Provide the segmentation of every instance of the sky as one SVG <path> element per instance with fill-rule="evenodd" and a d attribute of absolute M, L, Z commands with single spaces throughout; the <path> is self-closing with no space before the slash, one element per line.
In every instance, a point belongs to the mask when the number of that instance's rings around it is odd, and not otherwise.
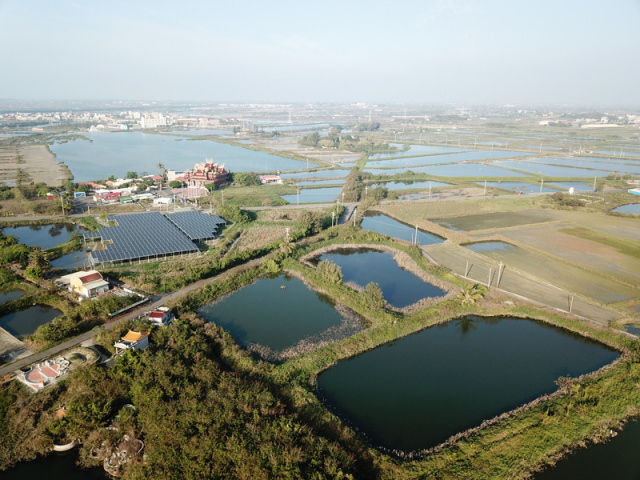
<path fill-rule="evenodd" d="M 589 105 L 640 107 L 640 0 L 406 0 L 242 1 L 137 1 L 0 0 L 0 99 L 45 100 L 153 100 L 235 102 L 331 102 Z"/>

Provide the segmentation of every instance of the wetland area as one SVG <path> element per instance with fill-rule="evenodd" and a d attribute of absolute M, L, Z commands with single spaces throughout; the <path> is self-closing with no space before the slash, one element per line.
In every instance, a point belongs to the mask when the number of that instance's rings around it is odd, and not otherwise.
<path fill-rule="evenodd" d="M 44 439 L 78 421 L 79 407 L 107 412 L 94 424 L 103 428 L 120 398 L 134 402 L 142 414 L 126 428 L 147 443 L 149 465 L 133 467 L 161 474 L 165 448 L 180 456 L 190 442 L 160 439 L 167 428 L 179 436 L 186 424 L 201 432 L 227 431 L 224 442 L 239 440 L 275 445 L 252 435 L 292 440 L 305 465 L 314 465 L 314 447 L 298 447 L 298 441 L 322 442 L 324 464 L 351 459 L 340 466 L 356 478 L 457 478 L 459 464 L 470 478 L 504 478 L 520 472 L 513 465 L 528 457 L 523 475 L 553 464 L 570 446 L 587 445 L 533 478 L 586 478 L 606 471 L 617 478 L 634 478 L 639 466 L 622 460 L 638 439 L 638 423 L 632 420 L 614 436 L 624 421 L 636 415 L 634 383 L 640 382 L 635 353 L 637 335 L 638 315 L 638 204 L 625 192 L 602 194 L 603 183 L 621 191 L 616 175 L 638 174 L 636 160 L 570 155 L 565 145 L 531 145 L 556 141 L 551 133 L 502 131 L 476 139 L 471 129 L 407 133 L 399 144 L 387 130 L 366 134 L 378 142 L 373 151 L 340 151 L 297 143 L 312 131 L 326 141 L 331 123 L 309 122 L 298 125 L 266 125 L 238 140 L 231 129 L 193 129 L 170 132 L 95 132 L 71 141 L 52 142 L 50 148 L 79 181 L 121 176 L 133 168 L 157 174 L 159 163 L 180 171 L 211 157 L 233 172 L 280 173 L 285 183 L 263 206 L 289 203 L 286 210 L 258 210 L 230 222 L 221 238 L 202 246 L 194 258 L 105 267 L 105 273 L 159 298 L 172 291 L 167 282 L 177 282 L 176 292 L 201 279 L 204 284 L 164 302 L 176 315 L 174 326 L 150 331 L 151 349 L 115 360 L 115 368 L 73 379 L 68 390 L 38 393 L 57 405 L 63 399 L 74 407 L 68 421 L 54 423 L 52 411 L 37 417 Z M 69 224 L 13 225 L 1 230 L 26 245 L 49 249 L 63 245 L 86 230 Z M 63 311 L 31 302 L 0 317 L 0 325 L 21 341 Z M 9 475 L 40 475 L 53 468 L 67 478 L 93 473 L 73 467 L 77 457 L 51 457 L 16 467 Z M 237 184 L 216 190 L 202 202 L 222 213 L 226 201 L 238 208 L 256 192 Z M 57 249 L 51 268 L 72 270 L 86 267 L 86 250 Z M 0 304 L 11 306 L 29 299 L 37 285 L 18 282 L 0 292 Z M 329 228 L 333 209 L 312 203 L 358 204 L 355 222 Z M 240 445 L 203 440 L 196 433 L 193 438 L 208 458 L 221 459 Z M 107 350 L 129 329 L 150 328 L 140 318 L 97 336 Z M 340 269 L 340 281 L 324 279 L 312 265 L 327 260 Z M 73 396 L 75 391 L 89 388 L 99 383 L 93 408 Z M 387 305 L 371 304 L 363 289 L 374 281 Z M 204 409 L 210 401 L 214 407 L 207 414 L 181 420 L 192 404 Z M 491 436 L 510 438 L 514 449 L 506 454 Z M 84 424 L 76 429 L 90 444 L 97 435 Z M 516 275 L 541 288 L 539 294 L 523 288 Z M 503 283 L 491 277 L 499 264 L 507 269 Z M 489 277 L 489 290 L 472 279 Z M 158 430 L 155 420 L 170 422 L 177 421 Z M 546 447 L 531 447 L 545 435 Z M 222 279 L 216 275 L 232 268 L 234 273 Z M 388 198 L 370 199 L 376 189 Z M 604 445 L 592 445 L 590 441 L 610 438 Z"/>

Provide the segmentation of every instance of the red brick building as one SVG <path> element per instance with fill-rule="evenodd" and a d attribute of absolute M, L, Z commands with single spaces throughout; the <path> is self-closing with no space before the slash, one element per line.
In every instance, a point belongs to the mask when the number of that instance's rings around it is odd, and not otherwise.
<path fill-rule="evenodd" d="M 207 160 L 203 163 L 196 164 L 193 169 L 185 171 L 183 175 L 185 182 L 191 187 L 203 187 L 207 184 L 213 183 L 217 186 L 227 183 L 228 181 L 229 172 L 224 169 L 224 165 L 219 165 L 211 159 L 205 159 Z"/>

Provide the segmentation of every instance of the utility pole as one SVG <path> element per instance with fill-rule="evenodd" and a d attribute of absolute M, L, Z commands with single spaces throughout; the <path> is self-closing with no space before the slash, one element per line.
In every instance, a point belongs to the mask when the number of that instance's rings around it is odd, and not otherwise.
<path fill-rule="evenodd" d="M 487 180 L 485 180 L 484 185 L 484 194 L 486 197 L 487 191 Z"/>
<path fill-rule="evenodd" d="M 545 179 L 541 178 L 541 182 L 540 193 L 542 193 L 543 188 L 544 180 Z"/>
<path fill-rule="evenodd" d="M 416 247 L 418 243 L 417 239 L 418 235 L 418 227 L 416 224 L 415 229 L 415 243 Z"/>
<path fill-rule="evenodd" d="M 301 188 L 297 187 L 297 205 L 299 205 L 299 197 L 300 189 Z"/>
<path fill-rule="evenodd" d="M 334 225 L 335 213 L 337 212 L 333 211 L 332 212 L 332 228 Z"/>
<path fill-rule="evenodd" d="M 365 200 L 369 199 L 368 198 L 368 186 L 365 186 Z"/>
<path fill-rule="evenodd" d="M 290 228 L 288 227 L 286 227 L 286 236 L 287 240 L 289 238 L 289 234 Z"/>
<path fill-rule="evenodd" d="M 353 217 L 353 225 L 355 228 L 356 224 L 357 208 L 354 208 Z"/>

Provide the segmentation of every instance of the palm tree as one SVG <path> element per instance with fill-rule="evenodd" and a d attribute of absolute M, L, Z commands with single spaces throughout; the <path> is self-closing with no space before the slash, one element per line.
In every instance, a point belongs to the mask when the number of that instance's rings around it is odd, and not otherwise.
<path fill-rule="evenodd" d="M 295 245 L 290 236 L 288 234 L 279 245 L 279 247 L 283 253 L 287 256 L 291 255 L 295 249 Z"/>
<path fill-rule="evenodd" d="M 486 289 L 485 287 L 479 284 L 475 284 L 471 285 L 467 285 L 461 293 L 457 296 L 461 301 L 462 305 L 471 304 L 475 304 L 476 300 L 483 298 L 485 293 Z"/>
<path fill-rule="evenodd" d="M 157 169 L 163 172 L 167 170 L 166 169 L 163 163 L 158 163 L 157 165 Z"/>

